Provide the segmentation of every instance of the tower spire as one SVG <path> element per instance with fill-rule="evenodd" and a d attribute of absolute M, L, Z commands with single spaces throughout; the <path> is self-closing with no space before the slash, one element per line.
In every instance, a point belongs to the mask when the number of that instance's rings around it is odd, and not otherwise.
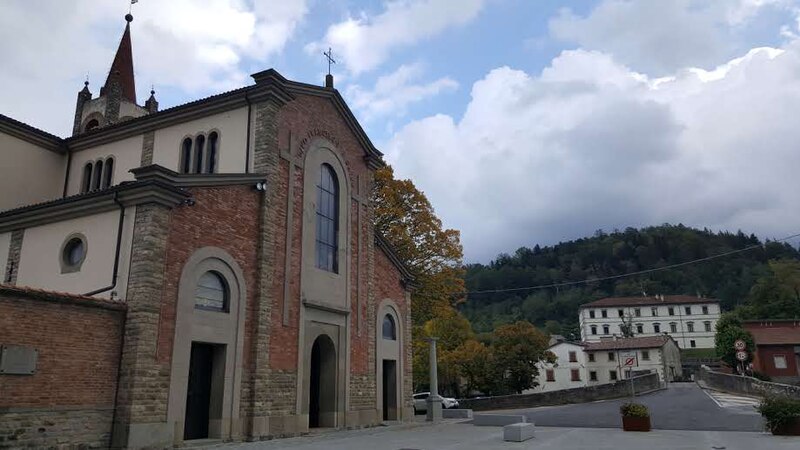
<path fill-rule="evenodd" d="M 121 98 L 130 102 L 136 104 L 136 98 L 134 74 L 133 68 L 132 47 L 130 33 L 130 24 L 134 18 L 130 13 L 125 15 L 126 25 L 118 48 L 105 83 L 101 90 L 101 95 L 110 91 L 113 83 L 119 83 L 119 87 L 121 94 Z"/>

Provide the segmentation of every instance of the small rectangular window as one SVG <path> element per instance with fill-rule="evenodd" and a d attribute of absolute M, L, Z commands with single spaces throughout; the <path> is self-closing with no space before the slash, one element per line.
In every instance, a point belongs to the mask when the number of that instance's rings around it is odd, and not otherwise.
<path fill-rule="evenodd" d="M 610 372 L 609 370 L 609 377 L 610 381 L 616 381 L 617 379 L 617 373 L 615 370 L 611 370 Z"/>
<path fill-rule="evenodd" d="M 591 362 L 595 362 L 595 354 L 593 353 L 588 353 L 588 361 Z"/>
<path fill-rule="evenodd" d="M 601 316 L 604 318 L 608 317 L 607 316 L 607 310 L 601 310 Z"/>
<path fill-rule="evenodd" d="M 651 307 L 651 315 L 655 317 L 659 316 L 658 315 L 658 308 L 656 307 Z"/>
<path fill-rule="evenodd" d="M 708 306 L 703 306 L 702 308 L 702 312 L 704 315 L 709 313 L 709 311 Z"/>
<path fill-rule="evenodd" d="M 704 328 L 706 332 L 710 332 L 712 331 L 711 322 L 706 321 L 705 323 L 704 321 Z"/>
<path fill-rule="evenodd" d="M 597 335 L 597 327 L 594 325 L 592 325 L 591 328 L 591 334 L 593 335 Z"/>
<path fill-rule="evenodd" d="M 615 353 L 613 352 L 608 352 L 608 361 L 615 361 Z"/>
<path fill-rule="evenodd" d="M 670 323 L 670 329 L 672 333 L 677 333 L 677 324 L 673 322 L 674 323 Z"/>
<path fill-rule="evenodd" d="M 691 312 L 691 308 L 690 306 L 686 306 L 685 309 L 685 313 L 686 315 L 690 315 L 692 314 Z"/>
<path fill-rule="evenodd" d="M 668 315 L 673 316 L 675 315 L 674 307 L 669 307 L 668 310 Z"/>
<path fill-rule="evenodd" d="M 618 309 L 618 316 L 620 317 L 624 317 L 624 310 L 622 309 Z"/>
<path fill-rule="evenodd" d="M 694 340 L 690 340 L 690 347 L 692 348 L 696 348 L 696 341 Z"/>
<path fill-rule="evenodd" d="M 591 318 L 595 318 L 595 312 L 594 310 L 590 310 L 589 313 L 589 317 Z"/>
<path fill-rule="evenodd" d="M 636 325 L 637 333 L 642 334 L 644 333 L 643 329 L 643 325 L 642 324 L 638 324 Z"/>
<path fill-rule="evenodd" d="M 783 355 L 774 355 L 773 360 L 775 369 L 786 369 L 787 367 L 787 360 L 785 356 Z"/>
<path fill-rule="evenodd" d="M 692 322 L 688 322 L 686 323 L 687 327 L 687 331 L 690 332 L 690 333 L 695 331 L 694 328 L 694 323 Z"/>
<path fill-rule="evenodd" d="M 660 324 L 658 323 L 654 323 L 653 326 L 654 333 L 660 333 Z"/>
<path fill-rule="evenodd" d="M 571 381 L 580 381 L 580 374 L 579 369 L 571 369 Z"/>
<path fill-rule="evenodd" d="M 640 353 L 642 353 L 642 360 L 647 361 L 651 360 L 650 359 L 649 351 L 644 350 Z"/>
<path fill-rule="evenodd" d="M 570 351 L 569 354 L 569 362 L 577 362 L 577 355 L 575 351 Z"/>
<path fill-rule="evenodd" d="M 589 374 L 590 381 L 597 381 L 597 372 L 595 371 L 590 371 Z"/>
<path fill-rule="evenodd" d="M 603 325 L 603 333 L 604 335 L 608 335 L 610 333 L 609 326 L 610 325 Z"/>
<path fill-rule="evenodd" d="M 546 372 L 546 381 L 549 382 L 555 382 L 555 378 L 554 371 L 553 369 L 547 369 Z"/>
<path fill-rule="evenodd" d="M 635 308 L 634 312 L 636 317 L 641 317 L 641 309 L 639 308 Z"/>

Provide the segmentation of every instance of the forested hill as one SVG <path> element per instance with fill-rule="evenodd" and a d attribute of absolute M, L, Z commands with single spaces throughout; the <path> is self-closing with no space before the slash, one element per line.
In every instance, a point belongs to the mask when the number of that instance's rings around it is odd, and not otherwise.
<path fill-rule="evenodd" d="M 468 292 L 531 286 L 601 278 L 689 261 L 763 243 L 757 237 L 743 233 L 713 232 L 676 225 L 664 225 L 640 229 L 631 228 L 610 233 L 599 231 L 590 237 L 546 247 L 520 248 L 513 255 L 502 254 L 488 265 L 476 264 L 468 265 L 465 279 Z M 700 295 L 720 299 L 725 310 L 729 310 L 744 301 L 756 280 L 770 271 L 766 262 L 775 259 L 800 259 L 800 253 L 789 244 L 766 241 L 763 247 L 697 264 L 633 277 L 584 284 L 569 288 L 533 290 L 510 293 L 471 294 L 460 307 L 477 332 L 489 331 L 501 324 L 525 319 L 552 333 L 570 334 L 577 331 L 578 305 L 608 296 L 675 294 Z"/>

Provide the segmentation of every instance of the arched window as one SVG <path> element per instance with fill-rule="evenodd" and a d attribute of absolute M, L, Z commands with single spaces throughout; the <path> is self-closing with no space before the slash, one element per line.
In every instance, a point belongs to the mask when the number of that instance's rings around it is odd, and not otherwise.
<path fill-rule="evenodd" d="M 183 140 L 181 151 L 181 160 L 180 173 L 190 173 L 191 169 L 192 140 L 188 137 Z"/>
<path fill-rule="evenodd" d="M 216 173 L 216 163 L 219 137 L 217 132 L 213 132 L 209 134 L 208 140 L 207 159 L 206 168 L 207 173 Z"/>
<path fill-rule="evenodd" d="M 81 193 L 85 193 L 90 191 L 92 187 L 92 180 L 93 164 L 90 162 L 84 166 L 82 185 L 81 183 Z"/>
<path fill-rule="evenodd" d="M 194 161 L 195 165 L 194 169 L 194 173 L 203 173 L 203 158 L 205 142 L 205 136 L 199 135 L 195 140 L 195 146 Z"/>
<path fill-rule="evenodd" d="M 102 176 L 101 188 L 105 189 L 110 187 L 113 179 L 114 162 L 113 158 L 110 157 L 105 160 Z"/>
<path fill-rule="evenodd" d="M 322 164 L 320 168 L 320 178 L 317 188 L 316 223 L 316 242 L 317 268 L 331 272 L 338 273 L 338 246 L 337 237 L 338 233 L 339 197 L 338 193 L 339 187 L 336 175 L 332 167 L 327 164 Z"/>
<path fill-rule="evenodd" d="M 384 316 L 382 327 L 382 335 L 383 339 L 392 340 L 396 340 L 396 327 L 394 319 L 389 313 Z"/>
<path fill-rule="evenodd" d="M 99 127 L 99 121 L 96 119 L 92 119 L 86 124 L 84 132 L 85 131 L 90 131 Z"/>
<path fill-rule="evenodd" d="M 200 278 L 197 284 L 195 295 L 195 308 L 221 312 L 228 312 L 228 301 L 229 295 L 227 283 L 220 274 L 214 271 L 206 271 Z"/>
<path fill-rule="evenodd" d="M 96 190 L 100 189 L 101 185 L 103 163 L 101 160 L 94 163 L 94 167 L 92 175 L 92 190 Z"/>

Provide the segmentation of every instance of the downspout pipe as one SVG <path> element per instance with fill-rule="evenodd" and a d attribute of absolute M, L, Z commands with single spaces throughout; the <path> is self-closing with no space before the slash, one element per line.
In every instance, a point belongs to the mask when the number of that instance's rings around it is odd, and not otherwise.
<path fill-rule="evenodd" d="M 245 173 L 250 173 L 250 159 L 251 143 L 250 145 L 251 137 L 251 122 L 252 104 L 250 100 L 247 91 L 245 94 L 245 100 L 248 106 L 247 116 L 246 137 L 246 158 Z"/>
<path fill-rule="evenodd" d="M 112 278 L 111 285 L 83 294 L 85 296 L 92 296 L 97 294 L 106 292 L 115 288 L 117 283 L 117 279 L 119 266 L 119 262 L 121 250 L 121 243 L 124 220 L 125 206 L 118 200 L 118 192 L 115 192 L 113 199 L 114 203 L 119 207 L 119 215 L 117 235 Z"/>

